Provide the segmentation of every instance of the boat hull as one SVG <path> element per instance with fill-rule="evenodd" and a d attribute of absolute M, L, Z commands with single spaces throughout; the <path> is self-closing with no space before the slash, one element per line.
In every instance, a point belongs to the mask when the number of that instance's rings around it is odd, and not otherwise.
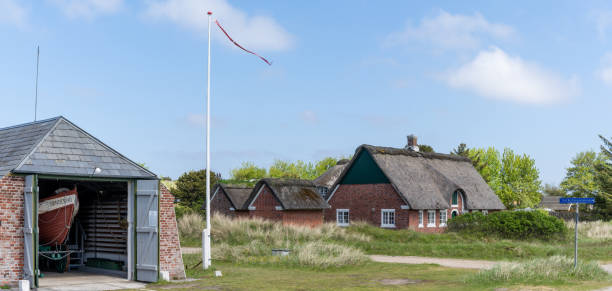
<path fill-rule="evenodd" d="M 38 217 L 39 233 L 39 245 L 60 245 L 65 242 L 71 227 L 74 217 L 78 211 L 78 195 L 76 189 L 65 191 L 60 193 L 40 200 L 39 205 Z"/>

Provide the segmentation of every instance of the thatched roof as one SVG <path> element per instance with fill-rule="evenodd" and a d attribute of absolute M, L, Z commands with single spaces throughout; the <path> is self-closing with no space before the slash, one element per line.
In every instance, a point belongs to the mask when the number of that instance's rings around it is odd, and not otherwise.
<path fill-rule="evenodd" d="M 357 148 L 355 156 L 338 181 L 339 182 L 362 151 L 367 151 L 395 188 L 408 204 L 411 209 L 445 209 L 450 208 L 451 195 L 456 190 L 462 190 L 466 199 L 464 208 L 469 209 L 485 209 L 490 210 L 505 209 L 504 205 L 475 169 L 469 159 L 464 157 L 437 153 L 429 153 L 417 152 L 405 149 L 363 145 Z"/>
<path fill-rule="evenodd" d="M 543 196 L 541 201 L 539 205 L 540 208 L 545 208 L 550 209 L 556 211 L 569 211 L 571 206 L 571 204 L 562 204 L 559 202 L 561 197 L 559 196 Z"/>
<path fill-rule="evenodd" d="M 259 181 L 254 188 L 245 205 L 250 205 L 261 188 L 265 185 L 269 187 L 282 206 L 286 210 L 313 210 L 330 208 L 325 200 L 318 194 L 315 184 L 311 180 L 265 178 Z"/>
<path fill-rule="evenodd" d="M 250 187 L 241 185 L 231 185 L 219 183 L 215 185 L 213 192 L 214 193 L 219 190 L 222 192 L 217 192 L 217 196 L 220 193 L 224 193 L 231 203 L 235 210 L 246 210 L 247 208 L 246 202 L 250 195 L 254 187 Z"/>
<path fill-rule="evenodd" d="M 330 189 L 341 175 L 343 170 L 350 161 L 346 159 L 342 159 L 337 162 L 337 164 L 330 168 L 320 176 L 313 180 L 314 184 L 319 187 L 324 187 Z"/>

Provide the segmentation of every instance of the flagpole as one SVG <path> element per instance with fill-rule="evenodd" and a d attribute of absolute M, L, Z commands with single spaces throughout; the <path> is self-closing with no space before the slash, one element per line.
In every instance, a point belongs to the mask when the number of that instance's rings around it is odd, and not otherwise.
<path fill-rule="evenodd" d="M 206 228 L 203 234 L 203 268 L 208 269 L 211 264 L 211 249 L 210 232 L 211 228 L 210 207 L 210 114 L 210 83 L 211 61 L 211 28 L 212 12 L 207 12 L 208 18 L 208 47 L 207 82 L 207 106 L 206 115 L 207 119 L 206 124 Z"/>

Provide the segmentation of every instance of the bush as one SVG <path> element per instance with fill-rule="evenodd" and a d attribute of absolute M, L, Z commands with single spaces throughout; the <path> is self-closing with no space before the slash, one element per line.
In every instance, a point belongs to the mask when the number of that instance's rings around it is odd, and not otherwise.
<path fill-rule="evenodd" d="M 585 262 L 579 261 L 577 268 L 574 269 L 574 259 L 563 256 L 551 256 L 553 257 L 534 259 L 519 263 L 504 262 L 496 265 L 491 269 L 478 272 L 467 279 L 468 282 L 491 283 L 509 282 L 520 283 L 531 283 L 541 281 L 592 280 L 601 280 L 610 276 L 594 262 Z"/>
<path fill-rule="evenodd" d="M 479 235 L 495 236 L 499 238 L 512 239 L 532 239 L 534 238 L 547 240 L 554 238 L 561 238 L 566 235 L 567 229 L 563 221 L 555 217 L 549 215 L 543 211 L 503 211 L 490 214 L 486 216 L 480 213 L 467 213 L 449 220 L 448 225 L 448 230 L 450 231 L 474 234 Z"/>

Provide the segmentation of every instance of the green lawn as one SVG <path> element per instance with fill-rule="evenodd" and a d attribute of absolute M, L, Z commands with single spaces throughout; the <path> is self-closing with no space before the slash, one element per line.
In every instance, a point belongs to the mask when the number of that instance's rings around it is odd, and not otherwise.
<path fill-rule="evenodd" d="M 222 271 L 223 277 L 214 277 L 211 271 L 204 271 L 199 267 L 187 270 L 187 277 L 201 279 L 197 281 L 181 283 L 164 283 L 148 285 L 148 289 L 180 290 L 190 290 L 194 289 L 207 290 L 450 290 L 489 290 L 499 287 L 507 287 L 511 290 L 527 289 L 532 286 L 545 287 L 551 287 L 561 290 L 585 290 L 601 288 L 612 284 L 612 282 L 585 281 L 579 282 L 541 282 L 531 285 L 518 284 L 497 285 L 474 283 L 466 283 L 464 279 L 477 271 L 473 270 L 444 268 L 436 265 L 414 265 L 379 263 L 371 262 L 356 266 L 320 270 L 311 268 L 289 267 L 280 267 L 272 265 L 244 265 L 214 261 L 214 269 Z M 185 255 L 184 259 L 187 266 L 194 266 L 200 259 L 200 255 Z"/>
<path fill-rule="evenodd" d="M 349 226 L 348 232 L 365 234 L 373 238 L 368 242 L 344 242 L 347 244 L 358 248 L 369 254 L 426 256 L 435 257 L 462 258 L 492 260 L 519 260 L 537 257 L 547 257 L 555 255 L 564 255 L 570 257 L 574 256 L 574 240 L 572 236 L 559 240 L 543 241 L 539 240 L 523 241 L 478 237 L 453 233 L 431 234 L 419 233 L 408 230 L 389 230 L 367 225 Z M 579 258 L 586 260 L 596 260 L 606 262 L 612 262 L 612 239 L 592 239 L 580 236 L 579 241 Z"/>

